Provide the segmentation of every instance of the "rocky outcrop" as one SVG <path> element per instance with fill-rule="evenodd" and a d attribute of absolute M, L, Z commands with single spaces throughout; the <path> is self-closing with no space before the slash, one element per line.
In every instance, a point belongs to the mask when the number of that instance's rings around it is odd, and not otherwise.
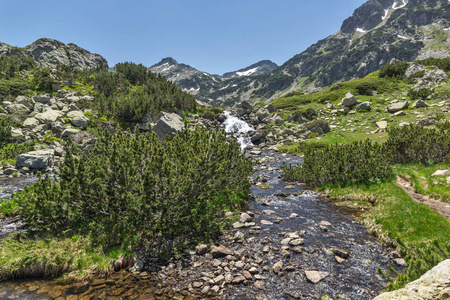
<path fill-rule="evenodd" d="M 439 300 L 450 299 L 450 259 L 449 259 L 442 262 L 427 272 L 419 279 L 408 284 L 402 289 L 387 293 L 384 293 L 373 299 L 376 300 Z"/>
<path fill-rule="evenodd" d="M 412 63 L 405 72 L 404 77 L 410 79 L 415 79 L 415 87 L 422 87 L 433 86 L 438 85 L 444 83 L 448 83 L 448 77 L 446 73 L 442 70 L 437 68 L 430 69 L 416 63 Z"/>
<path fill-rule="evenodd" d="M 70 65 L 77 69 L 93 68 L 102 65 L 102 64 L 107 65 L 107 60 L 100 55 L 92 53 L 72 43 L 66 44 L 56 40 L 47 38 L 42 38 L 23 48 L 14 48 L 8 45 L 2 43 L 0 46 L 0 55 L 7 55 L 11 54 L 24 55 L 32 57 L 38 66 L 48 68 L 54 68 L 59 65 Z"/>

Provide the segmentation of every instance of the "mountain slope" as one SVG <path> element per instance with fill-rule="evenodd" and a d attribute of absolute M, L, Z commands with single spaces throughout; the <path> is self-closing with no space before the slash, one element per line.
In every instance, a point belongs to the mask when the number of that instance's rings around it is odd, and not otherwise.
<path fill-rule="evenodd" d="M 38 66 L 48 68 L 54 68 L 58 65 L 70 65 L 77 69 L 82 69 L 96 67 L 102 64 L 108 65 L 105 58 L 98 54 L 94 54 L 72 43 L 66 44 L 56 40 L 47 38 L 42 38 L 23 48 L 14 47 L 10 45 L 0 42 L 0 55 L 23 55 L 32 57 Z"/>
<path fill-rule="evenodd" d="M 306 93 L 313 92 L 337 82 L 363 77 L 370 73 L 380 69 L 382 65 L 394 58 L 407 61 L 432 57 L 442 58 L 450 56 L 450 44 L 449 40 L 450 26 L 450 5 L 448 0 L 369 0 L 354 11 L 353 15 L 346 19 L 337 33 L 319 41 L 301 53 L 296 55 L 281 66 L 268 73 L 258 74 L 253 72 L 252 76 L 236 76 L 236 74 L 251 70 L 253 66 L 236 72 L 224 74 L 221 82 L 219 77 L 210 74 L 208 80 L 201 81 L 202 76 L 194 76 L 197 90 L 195 94 L 198 100 L 211 105 L 224 106 L 232 106 L 245 100 L 260 101 L 270 100 L 291 91 L 301 90 Z M 176 73 L 172 71 L 170 79 L 177 83 Z M 188 89 L 188 85 L 179 86 Z"/>
<path fill-rule="evenodd" d="M 313 91 L 336 82 L 364 76 L 379 69 L 384 64 L 394 58 L 407 61 L 432 57 L 450 57 L 450 44 L 448 39 L 450 19 L 450 6 L 447 0 L 404 0 L 400 1 L 388 0 L 370 0 L 357 9 L 352 16 L 344 21 L 340 31 L 316 43 L 303 52 L 293 57 L 270 75 L 263 84 L 254 94 L 257 98 L 269 99 L 281 91 L 297 90 L 304 87 L 306 92 Z"/>

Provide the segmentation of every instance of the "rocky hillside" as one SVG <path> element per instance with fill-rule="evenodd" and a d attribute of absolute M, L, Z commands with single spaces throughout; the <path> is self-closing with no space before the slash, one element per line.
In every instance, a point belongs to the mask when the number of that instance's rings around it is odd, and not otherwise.
<path fill-rule="evenodd" d="M 370 73 L 380 69 L 382 65 L 394 58 L 401 60 L 410 61 L 432 57 L 442 58 L 450 56 L 450 44 L 448 39 L 450 30 L 450 3 L 445 0 L 370 0 L 354 11 L 352 16 L 345 20 L 338 32 L 318 42 L 271 72 L 249 77 L 245 76 L 238 77 L 230 73 L 224 74 L 223 78 L 232 79 L 220 81 L 219 77 L 200 72 L 203 75 L 186 78 L 182 72 L 183 79 L 175 81 L 179 87 L 195 90 L 197 99 L 208 104 L 222 106 L 232 106 L 245 100 L 249 100 L 253 102 L 269 100 L 292 91 L 301 90 L 306 93 L 313 92 L 337 82 L 363 77 Z M 177 69 L 173 68 L 169 77 L 172 81 L 177 75 Z M 252 67 L 234 73 L 250 71 Z M 192 85 L 187 85 L 190 79 Z M 208 78 L 203 82 L 202 77 Z"/>
<path fill-rule="evenodd" d="M 149 68 L 153 72 L 161 74 L 174 83 L 179 87 L 195 96 L 199 102 L 206 104 L 218 106 L 232 106 L 235 102 L 233 96 L 237 91 L 244 92 L 254 89 L 247 89 L 246 86 L 254 84 L 255 82 L 254 78 L 259 75 L 267 74 L 276 68 L 276 64 L 268 60 L 264 60 L 242 69 L 232 72 L 226 72 L 223 76 L 215 75 L 200 71 L 186 64 L 179 63 L 174 59 L 169 57 L 162 60 Z"/>
<path fill-rule="evenodd" d="M 98 54 L 94 54 L 72 43 L 66 44 L 56 40 L 47 38 L 42 38 L 23 48 L 14 47 L 10 45 L 0 42 L 0 55 L 22 55 L 32 57 L 38 66 L 48 68 L 54 68 L 58 65 L 70 65 L 77 69 L 82 69 L 95 67 L 103 64 L 107 65 L 107 60 Z"/>

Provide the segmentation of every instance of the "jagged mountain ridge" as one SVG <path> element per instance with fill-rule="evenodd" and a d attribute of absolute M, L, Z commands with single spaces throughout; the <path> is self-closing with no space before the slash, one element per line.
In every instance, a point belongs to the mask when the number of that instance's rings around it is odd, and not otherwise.
<path fill-rule="evenodd" d="M 353 15 L 344 20 L 340 30 L 336 33 L 324 39 L 320 40 L 301 53 L 296 55 L 281 66 L 268 73 L 249 77 L 232 78 L 218 83 L 213 80 L 208 83 L 200 84 L 197 77 L 199 90 L 195 92 L 197 99 L 207 104 L 219 106 L 232 106 L 245 100 L 259 101 L 272 99 L 294 90 L 302 90 L 306 92 L 313 92 L 337 82 L 362 77 L 381 68 L 382 65 L 394 58 L 409 61 L 431 57 L 450 57 L 450 43 L 448 38 L 450 31 L 450 5 L 448 0 L 369 0 L 354 11 Z"/>
<path fill-rule="evenodd" d="M 232 72 L 227 72 L 222 76 L 200 71 L 188 65 L 182 63 L 178 63 L 175 59 L 169 57 L 163 59 L 158 63 L 148 68 L 153 72 L 158 73 L 164 76 L 169 80 L 173 82 L 179 87 L 196 96 L 200 103 L 210 104 L 216 101 L 216 97 L 220 98 L 220 91 L 228 89 L 228 90 L 238 87 L 232 82 L 240 78 L 242 82 L 247 82 L 249 78 L 268 73 L 275 69 L 278 65 L 268 60 L 264 60 L 242 69 Z M 219 94 L 216 96 L 213 93 Z"/>
<path fill-rule="evenodd" d="M 58 65 L 70 65 L 77 69 L 82 69 L 96 67 L 102 64 L 108 65 L 107 60 L 100 55 L 92 53 L 72 43 L 66 44 L 56 40 L 47 38 L 41 38 L 29 45 L 22 48 L 14 47 L 10 45 L 0 42 L 0 55 L 23 55 L 32 57 L 38 66 L 48 68 L 54 68 Z"/>

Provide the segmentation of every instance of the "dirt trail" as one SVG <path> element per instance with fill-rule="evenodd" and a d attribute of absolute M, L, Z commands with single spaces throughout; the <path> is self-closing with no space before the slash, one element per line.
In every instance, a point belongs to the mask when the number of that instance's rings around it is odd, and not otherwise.
<path fill-rule="evenodd" d="M 410 182 L 406 179 L 400 176 L 397 176 L 397 184 L 416 201 L 425 204 L 433 210 L 438 212 L 442 215 L 448 220 L 450 221 L 450 203 L 446 203 L 438 200 L 433 199 L 425 195 L 420 194 L 415 192 Z"/>

